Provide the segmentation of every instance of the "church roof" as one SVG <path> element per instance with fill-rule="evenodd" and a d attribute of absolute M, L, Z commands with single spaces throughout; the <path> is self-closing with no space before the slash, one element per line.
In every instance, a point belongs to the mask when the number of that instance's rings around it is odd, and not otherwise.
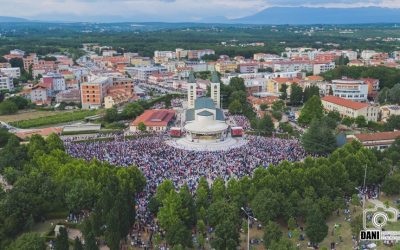
<path fill-rule="evenodd" d="M 206 110 L 204 110 L 200 112 L 199 111 L 198 115 L 203 116 L 211 116 L 214 114 Z"/>
<path fill-rule="evenodd" d="M 187 109 L 186 112 L 186 120 L 187 122 L 192 121 L 194 121 L 195 117 L 194 109 Z"/>
<path fill-rule="evenodd" d="M 213 100 L 211 98 L 207 97 L 200 97 L 202 98 L 197 98 L 195 101 L 195 105 L 194 105 L 196 110 L 199 109 L 215 109 L 215 105 Z"/>
<path fill-rule="evenodd" d="M 193 72 L 190 72 L 189 76 L 188 83 L 196 83 L 196 80 L 194 75 Z"/>
<path fill-rule="evenodd" d="M 216 71 L 215 70 L 212 74 L 211 81 L 213 83 L 220 83 L 220 80 L 218 75 Z"/>
<path fill-rule="evenodd" d="M 222 109 L 217 108 L 216 111 L 216 120 L 223 121 L 225 121 L 225 117 L 223 112 Z"/>

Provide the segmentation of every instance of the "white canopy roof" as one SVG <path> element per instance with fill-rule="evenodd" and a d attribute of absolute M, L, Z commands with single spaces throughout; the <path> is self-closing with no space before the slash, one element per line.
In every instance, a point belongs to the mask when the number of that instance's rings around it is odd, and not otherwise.
<path fill-rule="evenodd" d="M 228 127 L 228 125 L 224 122 L 212 120 L 206 120 L 202 121 L 197 121 L 187 124 L 185 127 L 186 130 L 193 133 L 199 133 L 206 134 L 219 133 L 225 131 Z"/>

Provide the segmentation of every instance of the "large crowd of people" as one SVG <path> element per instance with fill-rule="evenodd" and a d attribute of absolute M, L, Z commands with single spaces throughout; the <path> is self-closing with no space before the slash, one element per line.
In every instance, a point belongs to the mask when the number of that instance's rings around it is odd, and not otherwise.
<path fill-rule="evenodd" d="M 200 177 L 204 176 L 210 183 L 219 177 L 227 181 L 231 178 L 239 178 L 251 175 L 256 167 L 262 166 L 266 167 L 272 164 L 277 164 L 283 160 L 298 161 L 306 157 L 306 153 L 301 146 L 299 140 L 285 140 L 277 138 L 271 138 L 252 136 L 247 137 L 248 142 L 244 146 L 223 151 L 194 151 L 179 149 L 166 144 L 163 135 L 153 135 L 151 136 L 128 140 L 121 136 L 116 136 L 110 141 L 94 141 L 77 143 L 70 140 L 65 141 L 66 150 L 71 156 L 88 160 L 97 159 L 101 161 L 106 161 L 117 166 L 125 166 L 136 165 L 141 170 L 147 181 L 146 189 L 138 198 L 138 219 L 145 225 L 150 225 L 151 219 L 146 208 L 150 197 L 156 192 L 157 186 L 167 179 L 172 180 L 177 189 L 186 183 L 192 192 L 196 189 Z"/>

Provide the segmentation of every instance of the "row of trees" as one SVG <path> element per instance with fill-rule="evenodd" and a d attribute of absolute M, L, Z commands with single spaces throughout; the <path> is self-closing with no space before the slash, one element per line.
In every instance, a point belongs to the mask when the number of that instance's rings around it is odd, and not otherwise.
<path fill-rule="evenodd" d="M 326 72 L 321 75 L 327 80 L 330 81 L 330 80 L 339 79 L 345 76 L 356 79 L 361 78 L 375 78 L 380 80 L 380 89 L 388 88 L 392 88 L 395 84 L 400 83 L 400 69 L 392 68 L 382 66 L 374 67 L 376 66 L 368 67 L 346 66 L 339 66 L 332 70 Z"/>
<path fill-rule="evenodd" d="M 145 179 L 139 170 L 135 167 L 117 168 L 109 164 L 96 161 L 87 162 L 83 160 L 73 159 L 65 153 L 63 143 L 57 135 L 52 134 L 45 141 L 42 137 L 35 135 L 31 137 L 29 144 L 21 145 L 15 137 L 10 137 L 7 144 L 0 152 L 0 172 L 13 187 L 9 192 L 0 195 L 0 248 L 4 249 L 9 245 L 14 237 L 18 236 L 21 232 L 29 230 L 35 222 L 44 220 L 49 213 L 61 211 L 63 214 L 78 213 L 83 210 L 91 211 L 90 218 L 86 220 L 83 232 L 86 240 L 94 242 L 96 236 L 104 236 L 108 245 L 112 249 L 119 249 L 119 241 L 126 236 L 134 221 L 135 212 L 134 208 L 136 194 L 142 190 L 145 184 Z"/>
<path fill-rule="evenodd" d="M 303 90 L 298 84 L 292 84 L 290 87 L 291 91 L 290 96 L 290 98 L 288 99 L 288 93 L 287 93 L 289 86 L 285 84 L 282 84 L 281 86 L 280 93 L 281 91 L 280 99 L 284 100 L 289 100 L 289 101 L 290 105 L 294 106 L 298 106 L 308 101 L 313 95 L 319 96 L 319 89 L 317 86 L 313 86 L 307 87 Z"/>
<path fill-rule="evenodd" d="M 290 163 L 285 161 L 276 166 L 271 166 L 267 169 L 261 168 L 256 169 L 252 178 L 232 179 L 225 185 L 223 179 L 216 179 L 210 187 L 206 179 L 202 178 L 193 196 L 191 196 L 188 188 L 185 184 L 177 193 L 171 181 L 166 181 L 158 187 L 156 195 L 152 199 L 152 211 L 159 221 L 162 228 L 166 231 L 165 240 L 170 246 L 193 247 L 193 242 L 190 238 L 190 233 L 195 229 L 198 244 L 204 248 L 204 237 L 207 237 L 206 227 L 213 228 L 210 236 L 211 240 L 211 246 L 217 249 L 233 249 L 239 245 L 239 233 L 246 217 L 241 208 L 247 208 L 262 224 L 265 230 L 264 243 L 268 249 L 293 249 L 290 243 L 282 239 L 281 228 L 288 226 L 291 230 L 295 229 L 295 221 L 305 221 L 305 233 L 312 243 L 319 243 L 325 238 L 328 232 L 328 228 L 325 221 L 334 211 L 345 207 L 344 196 L 350 196 L 356 192 L 356 187 L 363 185 L 364 168 L 368 167 L 366 183 L 371 184 L 388 183 L 389 188 L 396 188 L 398 181 L 398 174 L 389 178 L 391 171 L 391 165 L 399 163 L 399 158 L 394 162 L 385 155 L 377 157 L 372 151 L 364 148 L 355 141 L 335 151 L 329 156 L 325 158 L 307 158 L 302 162 Z M 279 248 L 272 248 L 277 245 L 287 247 Z"/>

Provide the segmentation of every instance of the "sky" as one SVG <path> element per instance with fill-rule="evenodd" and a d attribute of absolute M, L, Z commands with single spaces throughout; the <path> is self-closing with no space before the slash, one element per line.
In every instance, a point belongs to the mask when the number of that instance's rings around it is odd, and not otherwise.
<path fill-rule="evenodd" d="M 336 7 L 342 8 L 375 6 L 393 8 L 400 8 L 400 0 L 10 0 L 0 0 L 0 16 L 8 16 L 21 17 L 38 20 L 61 21 L 102 21 L 106 22 L 113 21 L 167 21 L 171 22 L 188 21 L 198 22 L 205 21 L 219 21 L 225 18 L 230 19 L 238 18 L 254 14 L 266 8 L 276 6 Z"/>

